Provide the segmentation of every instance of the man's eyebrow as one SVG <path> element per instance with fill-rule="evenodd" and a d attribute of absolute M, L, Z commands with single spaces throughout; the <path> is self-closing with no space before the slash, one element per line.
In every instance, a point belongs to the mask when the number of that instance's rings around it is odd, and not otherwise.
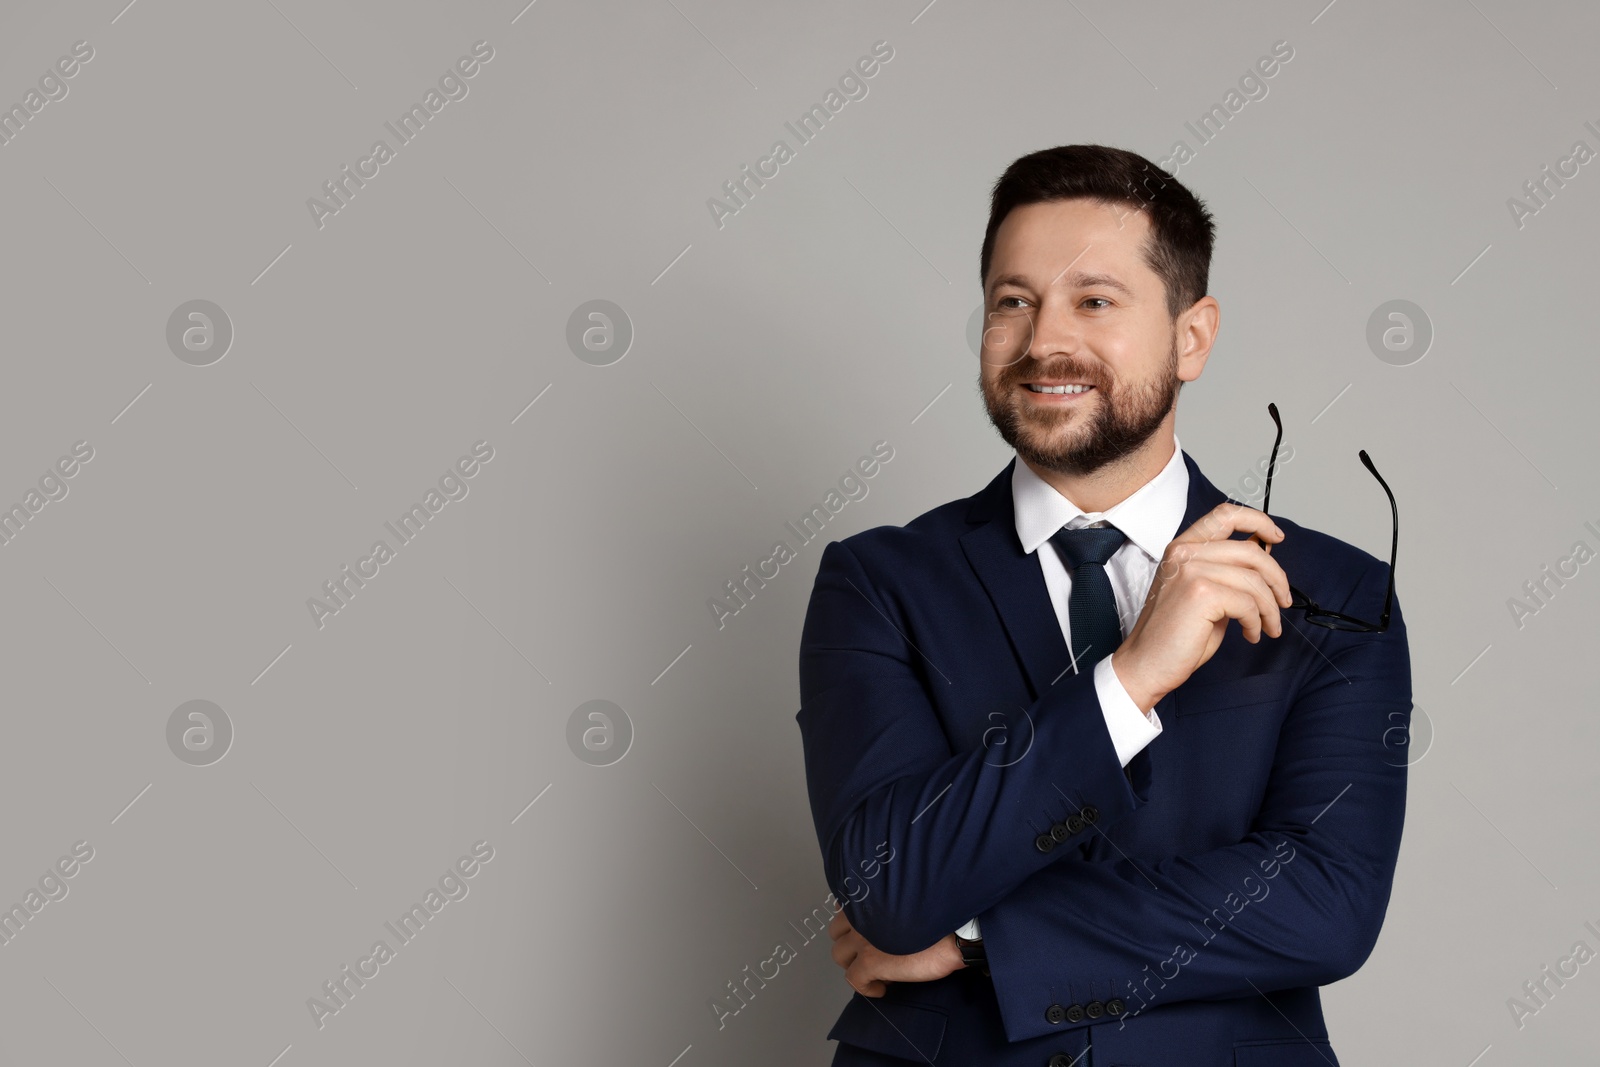
<path fill-rule="evenodd" d="M 1072 273 L 1069 277 L 1071 284 L 1076 288 L 1087 288 L 1102 287 L 1112 289 L 1130 297 L 1134 295 L 1131 289 L 1115 277 L 1108 274 L 1077 271 Z"/>
<path fill-rule="evenodd" d="M 1031 282 L 1026 278 L 1018 274 L 1005 274 L 992 280 L 990 286 L 991 290 L 995 290 L 1003 286 L 1009 285 L 1021 288 L 1031 288 Z"/>
<path fill-rule="evenodd" d="M 1068 276 L 1069 284 L 1075 288 L 1087 288 L 1102 287 L 1111 289 L 1131 298 L 1135 295 L 1129 287 L 1110 274 L 1076 271 Z M 992 291 L 1007 285 L 1011 285 L 1025 289 L 1033 287 L 1031 280 L 1019 274 L 1007 274 L 995 278 L 991 286 Z"/>

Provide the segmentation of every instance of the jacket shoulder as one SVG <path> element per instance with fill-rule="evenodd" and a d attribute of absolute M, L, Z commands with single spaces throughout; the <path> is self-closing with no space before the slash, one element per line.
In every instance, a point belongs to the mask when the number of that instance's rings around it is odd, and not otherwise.
<path fill-rule="evenodd" d="M 1316 529 L 1302 525 L 1275 513 L 1272 518 L 1284 531 L 1285 539 L 1273 549 L 1273 556 L 1283 567 L 1290 581 L 1326 607 L 1337 610 L 1346 605 L 1358 613 L 1367 606 L 1349 604 L 1349 598 L 1364 584 L 1380 585 L 1388 580 L 1388 557 L 1381 558 L 1356 545 Z"/>
<path fill-rule="evenodd" d="M 872 563 L 926 557 L 956 546 L 957 539 L 972 527 L 965 517 L 973 498 L 967 497 L 953 500 L 937 506 L 917 516 L 903 525 L 886 524 L 866 529 L 829 544 L 828 549 L 840 544 L 870 569 Z"/>

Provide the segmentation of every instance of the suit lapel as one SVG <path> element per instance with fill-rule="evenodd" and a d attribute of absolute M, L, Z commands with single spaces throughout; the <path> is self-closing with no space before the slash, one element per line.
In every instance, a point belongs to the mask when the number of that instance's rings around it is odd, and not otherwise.
<path fill-rule="evenodd" d="M 966 517 L 974 526 L 959 538 L 963 551 L 998 612 L 1011 643 L 1023 665 L 1034 700 L 1039 698 L 1071 665 L 1071 656 L 1061 631 L 1037 558 L 1024 553 L 1016 532 L 1011 479 L 1015 458 L 982 490 L 972 498 Z M 1203 514 L 1227 499 L 1201 473 L 1187 452 L 1182 454 L 1189 476 L 1187 507 L 1178 532 L 1188 529 Z"/>

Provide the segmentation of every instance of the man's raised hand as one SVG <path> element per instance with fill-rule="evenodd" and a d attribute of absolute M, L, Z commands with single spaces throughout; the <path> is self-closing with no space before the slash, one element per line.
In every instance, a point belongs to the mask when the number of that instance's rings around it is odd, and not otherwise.
<path fill-rule="evenodd" d="M 1280 610 L 1291 603 L 1287 575 L 1270 556 L 1270 545 L 1282 541 L 1284 534 L 1264 512 L 1227 501 L 1206 514 L 1172 540 L 1165 551 L 1138 619 L 1129 635 L 1115 651 L 1111 666 L 1131 698 L 1144 712 L 1183 682 L 1213 655 L 1223 639 L 1229 619 L 1238 619 L 1247 641 L 1258 643 L 1263 633 L 1275 638 L 1283 634 Z M 1259 539 L 1235 540 L 1229 536 L 1236 531 L 1249 532 Z"/>

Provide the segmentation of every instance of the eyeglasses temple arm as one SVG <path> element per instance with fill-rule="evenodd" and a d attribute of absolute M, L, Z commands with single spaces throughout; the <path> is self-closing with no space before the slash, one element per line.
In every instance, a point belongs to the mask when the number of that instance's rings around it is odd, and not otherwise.
<path fill-rule="evenodd" d="M 1268 510 L 1272 480 L 1275 469 L 1276 458 L 1283 433 L 1282 424 L 1275 403 L 1269 402 L 1268 410 L 1277 428 L 1275 439 L 1270 458 L 1261 510 L 1265 514 L 1269 514 Z"/>
<path fill-rule="evenodd" d="M 1386 482 L 1378 471 L 1365 450 L 1359 450 L 1359 457 L 1361 461 L 1379 482 L 1389 499 L 1392 515 L 1392 528 L 1390 572 L 1384 606 L 1379 622 L 1386 628 L 1390 619 L 1395 583 L 1394 569 L 1397 556 L 1398 534 L 1398 511 L 1396 502 L 1392 492 Z"/>

